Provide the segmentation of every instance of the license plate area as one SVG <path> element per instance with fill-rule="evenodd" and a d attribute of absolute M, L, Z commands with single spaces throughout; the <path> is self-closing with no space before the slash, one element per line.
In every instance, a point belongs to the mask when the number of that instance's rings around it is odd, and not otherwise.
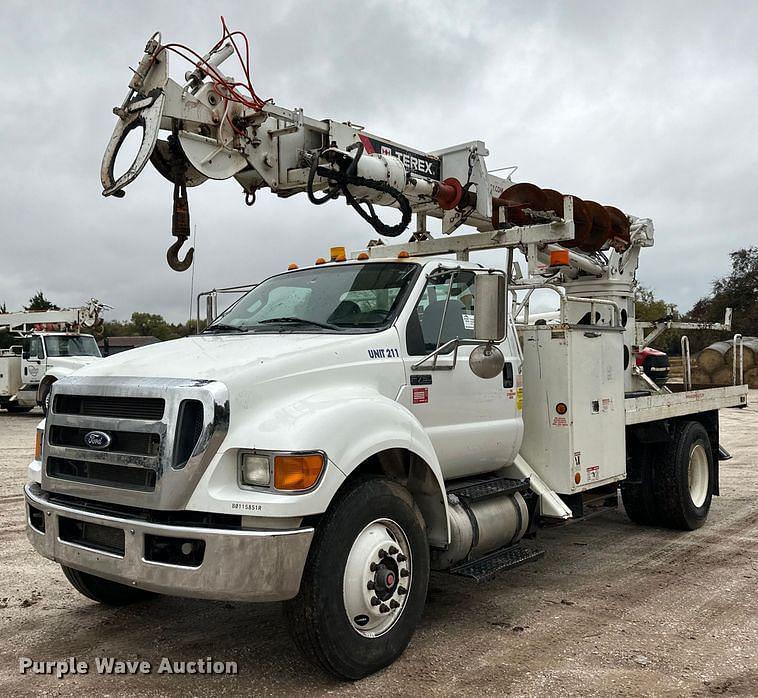
<path fill-rule="evenodd" d="M 125 534 L 122 529 L 59 516 L 58 521 L 59 537 L 62 541 L 95 550 L 123 557 L 125 553 Z"/>

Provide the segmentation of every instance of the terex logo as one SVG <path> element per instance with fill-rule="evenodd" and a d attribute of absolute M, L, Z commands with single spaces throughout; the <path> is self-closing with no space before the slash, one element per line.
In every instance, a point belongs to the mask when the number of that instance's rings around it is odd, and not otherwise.
<path fill-rule="evenodd" d="M 411 152 L 371 138 L 361 133 L 359 137 L 364 146 L 366 152 L 370 154 L 380 153 L 383 156 L 392 156 L 398 158 L 409 173 L 423 176 L 432 179 L 439 179 L 440 175 L 440 164 L 438 159 L 433 157 Z"/>

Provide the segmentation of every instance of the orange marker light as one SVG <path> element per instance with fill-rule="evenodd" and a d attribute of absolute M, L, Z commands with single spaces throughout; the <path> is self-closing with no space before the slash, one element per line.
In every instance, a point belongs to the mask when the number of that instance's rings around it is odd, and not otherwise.
<path fill-rule="evenodd" d="M 581 480 L 581 475 L 578 471 L 574 476 L 575 484 L 580 484 Z"/>
<path fill-rule="evenodd" d="M 406 251 L 400 251 L 397 256 L 399 259 L 403 259 L 411 257 L 410 256 L 410 254 Z"/>
<path fill-rule="evenodd" d="M 293 491 L 309 489 L 315 485 L 323 469 L 324 463 L 324 457 L 321 453 L 300 455 L 276 455 L 274 461 L 274 485 L 276 489 Z"/>
<path fill-rule="evenodd" d="M 369 258 L 369 254 L 366 252 L 360 252 L 357 256 L 357 260 L 361 260 L 361 261 L 370 259 Z"/>
<path fill-rule="evenodd" d="M 550 266 L 569 266 L 569 251 L 565 249 L 559 250 L 550 250 Z"/>
<path fill-rule="evenodd" d="M 326 262 L 326 260 L 324 258 L 320 257 L 315 260 L 315 264 L 318 265 L 325 264 Z"/>
<path fill-rule="evenodd" d="M 293 262 L 294 263 L 290 263 L 287 268 L 289 270 L 293 270 L 298 268 L 298 266 L 297 264 Z"/>
<path fill-rule="evenodd" d="M 344 247 L 331 247 L 330 250 L 330 257 L 332 262 L 342 262 L 346 260 L 346 251 Z"/>
<path fill-rule="evenodd" d="M 43 440 L 44 438 L 44 431 L 40 429 L 36 430 L 35 445 L 35 454 L 34 459 L 38 461 L 41 460 Z"/>

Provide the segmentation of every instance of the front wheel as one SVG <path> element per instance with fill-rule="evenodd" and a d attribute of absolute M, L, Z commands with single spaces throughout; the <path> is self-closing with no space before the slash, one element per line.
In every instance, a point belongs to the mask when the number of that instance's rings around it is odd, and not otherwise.
<path fill-rule="evenodd" d="M 423 613 L 429 575 L 429 550 L 423 518 L 410 493 L 399 484 L 383 479 L 373 478 L 355 482 L 331 507 L 319 524 L 312 544 L 298 596 L 286 604 L 286 612 L 291 634 L 303 653 L 326 670 L 340 678 L 355 680 L 386 667 L 403 653 Z"/>
<path fill-rule="evenodd" d="M 43 415 L 46 416 L 48 415 L 50 408 L 52 381 L 43 387 L 43 391 L 39 403 L 42 409 Z"/>

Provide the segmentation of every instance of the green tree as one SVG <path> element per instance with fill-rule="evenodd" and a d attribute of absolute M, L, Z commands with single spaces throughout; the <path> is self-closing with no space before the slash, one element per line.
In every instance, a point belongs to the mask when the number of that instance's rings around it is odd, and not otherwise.
<path fill-rule="evenodd" d="M 61 308 L 46 298 L 40 289 L 29 301 L 27 306 L 23 307 L 27 311 L 37 311 L 58 310 Z"/>
<path fill-rule="evenodd" d="M 730 274 L 714 281 L 709 295 L 697 301 L 687 315 L 688 319 L 697 322 L 723 322 L 726 308 L 731 307 L 733 311 L 733 330 L 747 336 L 758 336 L 758 247 L 752 246 L 747 248 L 739 249 L 730 253 L 732 269 Z"/>
<path fill-rule="evenodd" d="M 654 291 L 644 286 L 639 285 L 634 288 L 634 296 L 636 320 L 643 322 L 653 322 L 669 317 L 673 320 L 680 320 L 679 313 L 676 305 L 668 303 L 664 300 L 656 297 Z M 677 355 L 681 353 L 681 331 L 673 330 L 667 330 L 654 341 L 653 346 L 671 355 Z"/>
<path fill-rule="evenodd" d="M 642 285 L 637 285 L 634 290 L 635 313 L 637 320 L 652 322 L 668 316 L 678 317 L 678 312 L 676 306 L 656 297 L 652 290 Z"/>

